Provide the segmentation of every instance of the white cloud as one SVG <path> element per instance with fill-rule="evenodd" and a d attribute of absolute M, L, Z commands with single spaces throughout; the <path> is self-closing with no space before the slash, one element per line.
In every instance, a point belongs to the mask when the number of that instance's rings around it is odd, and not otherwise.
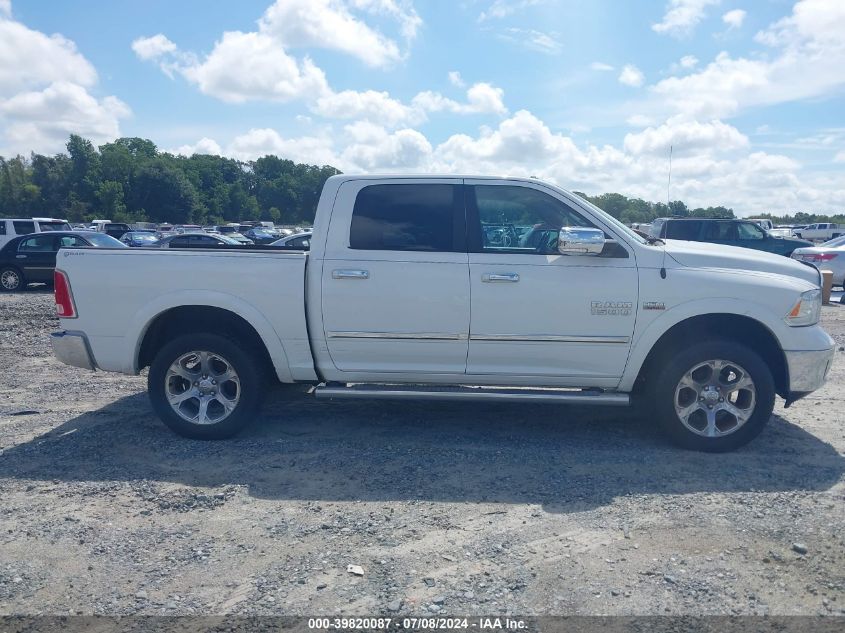
<path fill-rule="evenodd" d="M 398 19 L 404 35 L 409 39 L 414 37 L 421 21 L 411 5 L 401 8 L 397 3 L 386 0 L 356 0 L 346 3 L 336 0 L 278 0 L 265 11 L 259 22 L 259 30 L 266 35 L 276 38 L 280 44 L 289 47 L 318 47 L 337 50 L 356 57 L 372 67 L 387 66 L 401 59 L 402 54 L 396 41 L 375 30 L 349 11 L 350 7 L 370 12 L 384 13 Z"/>
<path fill-rule="evenodd" d="M 720 0 L 671 0 L 661 21 L 652 25 L 652 29 L 659 33 L 665 33 L 677 37 L 688 35 L 704 17 L 708 6 L 718 4 Z"/>
<path fill-rule="evenodd" d="M 0 0 L 0 16 L 11 16 L 11 0 Z"/>
<path fill-rule="evenodd" d="M 314 112 L 326 118 L 343 119 L 356 119 L 376 121 L 388 126 L 393 127 L 407 121 L 418 122 L 424 119 L 425 114 L 390 97 L 387 92 L 346 90 L 336 93 L 328 93 L 318 98 L 312 107 Z"/>
<path fill-rule="evenodd" d="M 465 83 L 459 71 L 450 71 L 448 74 L 449 81 L 453 86 L 461 88 L 465 87 Z"/>
<path fill-rule="evenodd" d="M 355 171 L 372 171 L 415 170 L 428 163 L 432 152 L 432 146 L 424 135 L 414 129 L 402 129 L 392 133 L 377 125 L 365 122 L 357 122 L 344 128 L 351 141 L 341 155 L 341 163 L 349 166 Z"/>
<path fill-rule="evenodd" d="M 215 140 L 205 137 L 193 144 L 189 144 L 183 145 L 171 151 L 172 154 L 187 156 L 189 157 L 196 154 L 222 155 L 223 151 L 221 147 Z"/>
<path fill-rule="evenodd" d="M 79 52 L 73 42 L 59 34 L 49 35 L 31 29 L 9 17 L 11 9 L 10 3 L 4 3 L 0 9 L 0 154 L 28 153 L 32 151 L 51 153 L 60 150 L 71 133 L 83 135 L 98 143 L 112 140 L 119 135 L 119 120 L 130 115 L 129 107 L 113 95 L 99 99 L 88 93 L 98 82 L 96 70 Z"/>
<path fill-rule="evenodd" d="M 479 21 L 483 21 L 491 19 L 500 19 L 522 11 L 531 6 L 538 4 L 544 0 L 494 0 L 487 9 L 482 12 L 479 16 Z"/>
<path fill-rule="evenodd" d="M 674 146 L 674 151 L 681 154 L 695 152 L 699 155 L 703 152 L 723 152 L 748 147 L 749 139 L 734 127 L 717 120 L 705 123 L 692 120 L 686 120 L 681 117 L 674 117 L 658 127 L 649 127 L 641 132 L 626 134 L 624 141 L 624 147 L 627 152 L 636 155 L 649 153 L 654 154 L 667 154 L 670 145 Z"/>
<path fill-rule="evenodd" d="M 59 149 L 73 132 L 97 143 L 113 140 L 120 135 L 118 120 L 131 114 L 128 106 L 114 96 L 98 100 L 89 94 L 83 86 L 69 82 L 54 82 L 42 90 L 23 92 L 0 101 L 0 119 L 7 122 L 3 135 L 5 145 L 27 151 L 51 152 Z"/>
<path fill-rule="evenodd" d="M 734 58 L 724 51 L 698 72 L 682 77 L 671 77 L 658 82 L 652 89 L 660 104 L 696 117 L 717 118 L 733 115 L 742 108 L 799 100 L 827 94 L 845 85 L 845 39 L 841 35 L 845 30 L 845 3 L 838 0 L 799 0 L 793 8 L 792 15 L 777 22 L 756 36 L 757 41 L 774 48 L 774 55 Z"/>
<path fill-rule="evenodd" d="M 837 163 L 845 163 L 845 150 L 839 152 L 834 156 L 833 161 Z"/>
<path fill-rule="evenodd" d="M 562 46 L 558 34 L 553 32 L 545 32 L 533 29 L 528 29 L 511 27 L 499 34 L 500 38 L 506 41 L 517 44 L 525 48 L 539 52 L 549 54 L 555 54 L 561 52 Z"/>
<path fill-rule="evenodd" d="M 284 138 L 275 130 L 268 128 L 250 130 L 246 133 L 235 138 L 227 147 L 226 154 L 241 160 L 253 160 L 268 154 L 282 156 L 298 162 L 305 162 L 311 164 L 340 164 L 332 148 L 333 144 L 331 138 L 314 137 Z"/>
<path fill-rule="evenodd" d="M 640 114 L 635 114 L 630 116 L 626 120 L 627 124 L 633 127 L 645 127 L 649 126 L 654 125 L 654 119 L 646 115 Z"/>
<path fill-rule="evenodd" d="M 507 113 L 507 109 L 503 102 L 503 90 L 488 83 L 481 82 L 471 85 L 466 94 L 467 100 L 464 104 L 445 97 L 439 93 L 428 91 L 417 94 L 412 101 L 413 107 L 422 112 L 435 112 L 446 111 L 459 114 L 492 114 L 503 115 Z"/>
<path fill-rule="evenodd" d="M 177 51 L 177 45 L 162 34 L 158 34 L 154 36 L 138 38 L 132 42 L 132 49 L 140 59 L 146 61 L 153 60 L 157 60 L 166 55 Z"/>
<path fill-rule="evenodd" d="M 679 64 L 681 68 L 688 69 L 695 67 L 699 61 L 695 56 L 691 55 L 686 55 L 680 59 Z"/>
<path fill-rule="evenodd" d="M 725 24 L 731 29 L 736 29 L 741 27 L 746 16 L 746 11 L 739 9 L 734 9 L 723 14 L 722 19 Z"/>
<path fill-rule="evenodd" d="M 639 87 L 643 85 L 645 78 L 642 72 L 634 65 L 629 64 L 624 66 L 618 78 L 619 82 L 625 85 L 633 87 Z"/>
<path fill-rule="evenodd" d="M 592 70 L 605 72 L 614 71 L 614 66 L 601 62 L 593 62 L 590 66 Z"/>

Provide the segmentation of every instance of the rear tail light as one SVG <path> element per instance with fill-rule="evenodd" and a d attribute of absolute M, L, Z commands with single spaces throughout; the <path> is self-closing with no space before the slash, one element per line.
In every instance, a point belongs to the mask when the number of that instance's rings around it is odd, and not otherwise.
<path fill-rule="evenodd" d="M 59 270 L 54 270 L 54 292 L 57 316 L 65 319 L 72 318 L 76 318 L 77 314 L 70 287 L 69 281 L 66 273 Z"/>
<path fill-rule="evenodd" d="M 825 262 L 830 261 L 837 257 L 837 253 L 823 253 L 819 254 L 812 254 L 804 255 L 804 259 L 807 261 L 821 262 Z"/>

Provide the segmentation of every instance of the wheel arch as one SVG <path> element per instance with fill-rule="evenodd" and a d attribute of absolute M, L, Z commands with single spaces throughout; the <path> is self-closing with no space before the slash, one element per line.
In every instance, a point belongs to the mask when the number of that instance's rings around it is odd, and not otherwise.
<path fill-rule="evenodd" d="M 765 324 L 751 316 L 726 312 L 721 312 L 691 316 L 679 321 L 667 329 L 651 347 L 648 353 L 636 372 L 633 387 L 634 392 L 647 384 L 648 377 L 658 365 L 686 342 L 693 340 L 700 341 L 710 337 L 730 340 L 745 345 L 759 354 L 771 370 L 777 393 L 785 398 L 788 394 L 789 378 L 786 358 L 776 336 Z"/>
<path fill-rule="evenodd" d="M 268 369 L 275 373 L 280 382 L 293 382 L 286 353 L 282 342 L 272 327 L 258 311 L 246 304 L 234 306 L 224 301 L 217 301 L 205 296 L 202 301 L 197 301 L 183 295 L 182 300 L 176 305 L 157 306 L 149 315 L 137 318 L 139 324 L 133 329 L 139 332 L 134 355 L 134 369 L 136 373 L 142 368 L 148 366 L 158 349 L 178 335 L 189 333 L 205 332 L 232 335 L 249 345 L 262 356 Z"/>

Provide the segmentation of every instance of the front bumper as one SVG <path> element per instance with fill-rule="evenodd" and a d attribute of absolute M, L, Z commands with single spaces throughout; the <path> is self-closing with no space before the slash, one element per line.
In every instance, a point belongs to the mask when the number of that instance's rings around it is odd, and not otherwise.
<path fill-rule="evenodd" d="M 828 349 L 817 351 L 788 351 L 784 352 L 787 364 L 789 377 L 789 395 L 787 399 L 787 405 L 822 387 L 828 376 L 835 352 L 835 347 L 833 346 Z"/>
<path fill-rule="evenodd" d="M 63 363 L 73 366 L 91 370 L 95 369 L 96 365 L 85 334 L 81 332 L 74 332 L 63 331 L 51 333 L 51 340 L 54 356 Z"/>

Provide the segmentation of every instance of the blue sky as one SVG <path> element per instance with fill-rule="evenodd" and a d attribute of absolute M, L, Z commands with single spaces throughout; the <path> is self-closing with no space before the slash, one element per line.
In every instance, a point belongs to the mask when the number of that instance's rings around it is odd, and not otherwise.
<path fill-rule="evenodd" d="M 0 0 L 0 154 L 60 151 L 70 131 L 100 143 L 120 135 L 150 137 L 160 148 L 180 153 L 215 152 L 248 160 L 269 152 L 312 163 L 332 163 L 345 171 L 436 172 L 533 175 L 591 193 L 616 191 L 653 200 L 665 200 L 668 147 L 674 147 L 672 196 L 696 205 L 725 204 L 742 213 L 845 210 L 845 3 L 840 0 L 591 0 L 246 0 L 227 2 L 147 0 L 141 3 L 82 0 Z"/>

